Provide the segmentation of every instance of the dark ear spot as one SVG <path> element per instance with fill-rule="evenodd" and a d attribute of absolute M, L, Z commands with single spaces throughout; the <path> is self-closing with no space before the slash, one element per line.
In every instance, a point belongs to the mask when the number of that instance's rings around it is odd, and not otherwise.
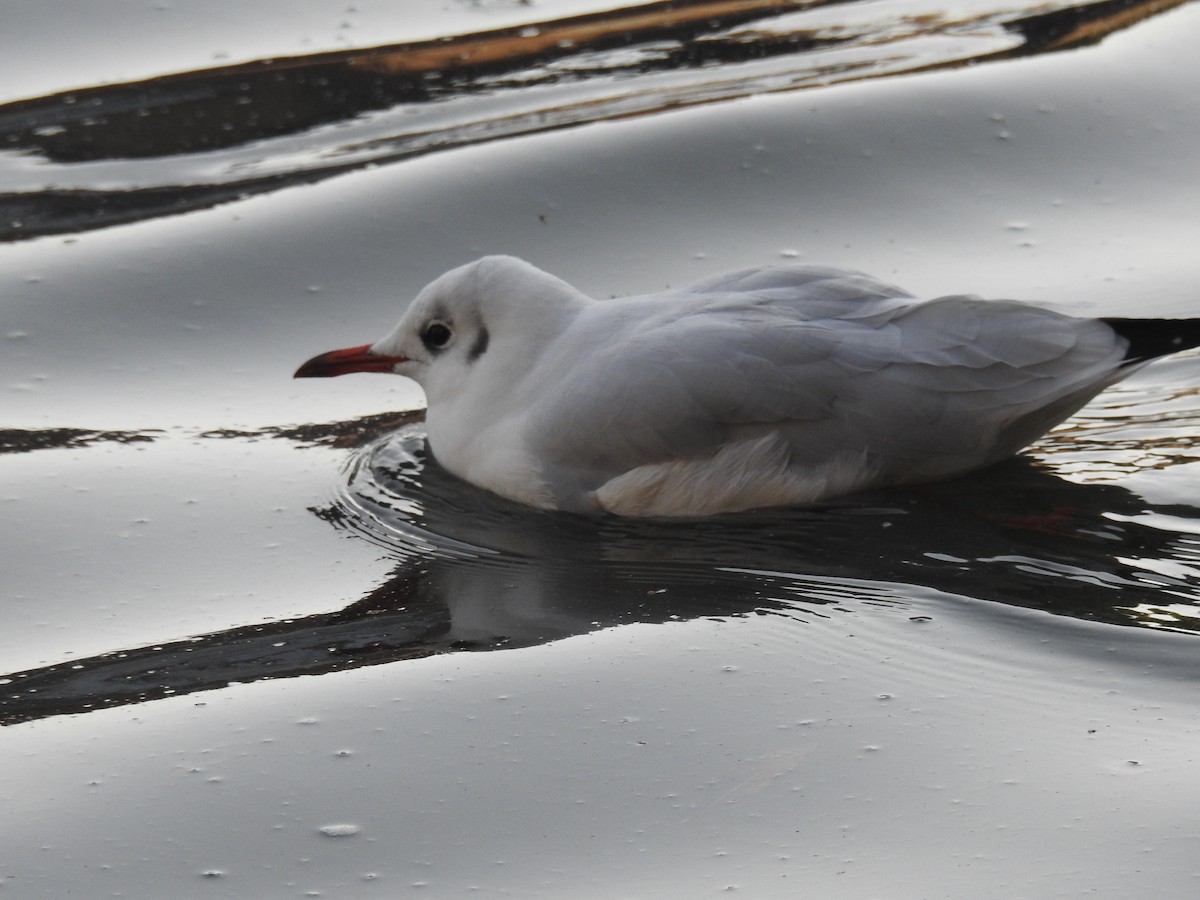
<path fill-rule="evenodd" d="M 489 343 L 489 335 L 488 330 L 484 327 L 480 327 L 479 332 L 468 353 L 468 360 L 473 363 L 481 357 L 487 350 Z"/>

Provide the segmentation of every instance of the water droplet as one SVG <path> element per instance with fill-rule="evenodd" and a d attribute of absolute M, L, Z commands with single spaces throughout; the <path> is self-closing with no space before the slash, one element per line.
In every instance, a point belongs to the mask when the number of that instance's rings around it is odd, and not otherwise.
<path fill-rule="evenodd" d="M 330 837 L 348 837 L 359 833 L 360 827 L 357 825 L 349 823 L 335 823 L 320 827 L 319 832 L 324 835 Z"/>

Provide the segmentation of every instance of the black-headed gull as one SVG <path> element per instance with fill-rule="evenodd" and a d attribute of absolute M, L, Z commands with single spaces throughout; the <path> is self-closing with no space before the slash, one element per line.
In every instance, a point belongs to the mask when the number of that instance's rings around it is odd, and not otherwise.
<path fill-rule="evenodd" d="M 860 273 L 810 265 L 762 267 L 716 276 L 686 287 L 643 296 L 596 300 L 518 258 L 489 256 L 448 272 L 422 290 L 393 331 L 377 343 L 321 354 L 302 365 L 295 377 L 329 376 L 361 371 L 397 373 L 415 380 L 426 393 L 428 441 L 435 458 L 450 472 L 485 489 L 538 508 L 642 516 L 705 515 L 760 507 L 801 504 L 866 488 L 951 478 L 1011 456 L 1083 406 L 1090 398 L 1153 358 L 1200 344 L 1200 320 L 1080 319 L 1022 303 L 953 296 L 924 301 Z"/>

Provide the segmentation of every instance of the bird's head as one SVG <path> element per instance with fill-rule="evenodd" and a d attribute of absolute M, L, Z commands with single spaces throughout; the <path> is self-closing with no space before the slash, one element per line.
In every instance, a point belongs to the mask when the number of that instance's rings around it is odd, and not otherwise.
<path fill-rule="evenodd" d="M 443 274 L 420 292 L 392 332 L 375 343 L 327 352 L 310 359 L 295 372 L 294 377 L 325 377 L 357 372 L 380 372 L 404 375 L 421 385 L 432 405 L 438 398 L 458 395 L 486 361 L 502 363 L 491 367 L 493 377 L 503 368 L 511 378 L 514 370 L 531 366 L 543 344 L 566 327 L 578 306 L 589 299 L 564 282 L 521 260 L 506 256 L 488 256 Z"/>

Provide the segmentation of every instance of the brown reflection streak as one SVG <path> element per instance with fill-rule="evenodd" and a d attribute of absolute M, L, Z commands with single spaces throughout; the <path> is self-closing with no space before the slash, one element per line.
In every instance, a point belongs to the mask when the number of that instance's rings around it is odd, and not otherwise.
<path fill-rule="evenodd" d="M 1116 31 L 1128 28 L 1152 16 L 1169 10 L 1190 0 L 1147 0 L 1137 5 L 1126 9 L 1123 3 L 1107 4 L 1116 8 L 1102 20 L 1083 22 L 1066 32 L 1060 37 L 1045 45 L 1044 49 L 1051 50 L 1082 46 L 1098 42 Z"/>
<path fill-rule="evenodd" d="M 468 65 L 491 64 L 576 49 L 617 38 L 623 43 L 648 40 L 660 32 L 671 33 L 681 28 L 701 24 L 710 29 L 729 26 L 767 14 L 776 14 L 823 6 L 837 0 L 718 0 L 714 2 L 702 2 L 682 8 L 678 2 L 666 2 L 506 29 L 442 41 L 435 41 L 349 57 L 349 64 L 391 73 L 419 73 L 448 70 Z"/>
<path fill-rule="evenodd" d="M 1124 608 L 1132 620 L 1143 627 L 1180 633 L 1196 633 L 1198 617 L 1194 608 L 1183 608 L 1178 610 L 1160 606 L 1142 604 Z"/>
<path fill-rule="evenodd" d="M 1118 400 L 1095 408 L 1104 415 L 1090 414 L 1085 410 L 1051 432 L 1030 448 L 1029 453 L 1052 462 L 1057 470 L 1084 479 L 1109 479 L 1147 470 L 1162 470 L 1178 465 L 1200 461 L 1200 412 L 1180 406 L 1200 396 L 1200 387 L 1155 393 L 1150 399 L 1139 393 L 1133 405 Z M 1181 405 L 1173 412 L 1134 413 L 1134 409 L 1148 403 Z M 1118 399 L 1125 392 L 1109 389 Z M 1073 454 L 1080 454 L 1082 462 L 1071 460 Z"/>
<path fill-rule="evenodd" d="M 690 3 L 655 3 L 449 38 L 254 62 L 64 93 L 0 106 L 0 147 L 47 159 L 45 188 L 0 193 L 0 240 L 20 240 L 53 233 L 76 232 L 206 208 L 295 184 L 314 182 L 351 170 L 482 142 L 778 92 L 1015 58 L 1083 46 L 1187 0 L 1111 0 L 1062 6 L 972 10 L 953 20 L 940 15 L 883 15 L 845 27 L 754 29 L 752 23 L 817 8 L 846 6 L 855 0 L 702 0 Z M 528 87 L 566 84 L 584 85 L 568 100 L 558 93 L 500 113 L 485 104 L 478 112 L 462 101 L 486 94 L 518 97 Z M 420 117 L 363 128 L 364 113 L 400 108 L 419 114 L 436 103 L 438 116 L 449 111 L 452 121 L 429 122 Z M 156 159 L 155 169 L 97 180 L 83 162 Z M 934 61 L 910 51 L 904 42 L 932 35 L 951 38 Z M 208 161 L 206 154 L 235 152 L 253 143 L 259 148 L 253 157 Z M 655 81 L 653 75 L 680 70 L 696 72 L 686 83 Z M 861 52 L 852 60 L 821 57 L 830 48 Z M 273 140 L 302 136 L 304 146 L 274 149 Z M 326 126 L 353 123 L 359 131 L 335 136 Z M 628 76 L 617 85 L 607 79 L 616 73 Z M 614 58 L 604 50 L 630 51 Z"/>

